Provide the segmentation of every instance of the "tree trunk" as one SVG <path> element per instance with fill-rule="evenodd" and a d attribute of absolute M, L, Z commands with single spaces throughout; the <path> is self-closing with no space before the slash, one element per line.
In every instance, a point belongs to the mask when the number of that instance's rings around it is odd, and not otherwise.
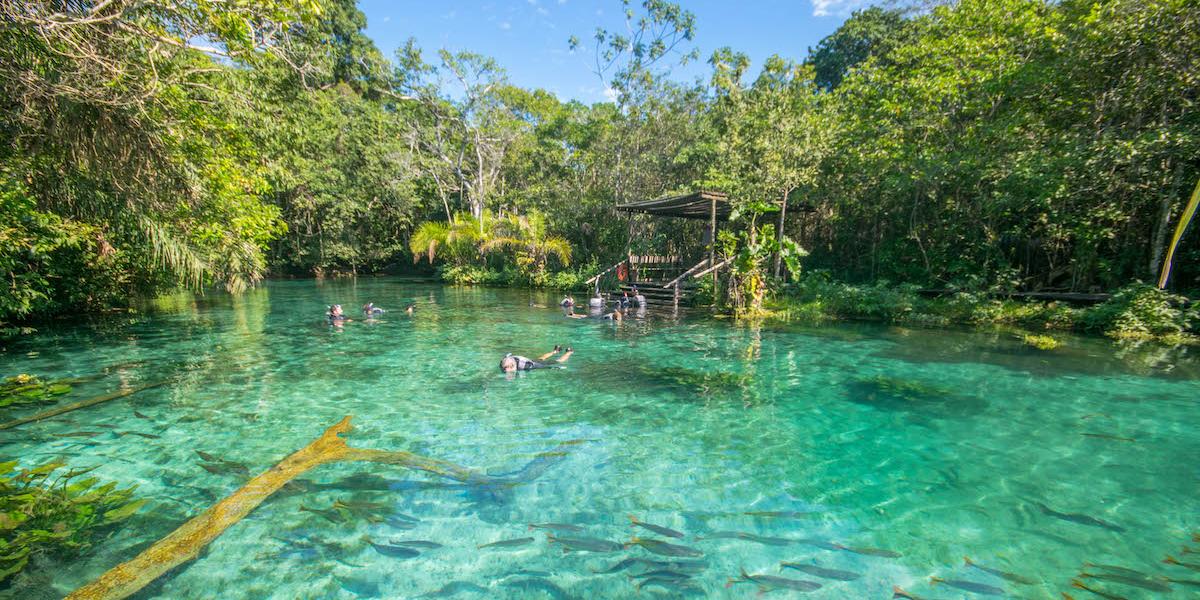
<path fill-rule="evenodd" d="M 776 236 L 781 248 L 775 252 L 774 260 L 773 275 L 775 278 L 779 278 L 781 274 L 782 250 L 782 241 L 784 234 L 784 227 L 786 212 L 788 204 L 788 197 L 791 190 L 787 190 L 783 195 L 781 202 L 781 208 L 778 221 Z"/>

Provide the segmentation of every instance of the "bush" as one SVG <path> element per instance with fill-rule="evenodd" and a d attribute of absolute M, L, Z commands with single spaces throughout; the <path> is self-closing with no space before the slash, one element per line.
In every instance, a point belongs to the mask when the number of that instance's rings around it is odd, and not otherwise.
<path fill-rule="evenodd" d="M 1186 308 L 1187 299 L 1142 283 L 1138 283 L 1121 288 L 1106 302 L 1085 312 L 1082 322 L 1085 329 L 1100 332 L 1115 338 L 1134 338 L 1175 337 L 1190 333 L 1197 320 L 1197 308 Z"/>
<path fill-rule="evenodd" d="M 0 175 L 0 272 L 5 273 L 5 284 L 0 287 L 0 324 L 87 310 L 96 310 L 124 304 L 128 290 L 121 266 L 122 255 L 108 246 L 98 228 L 37 210 L 33 200 L 17 182 Z"/>

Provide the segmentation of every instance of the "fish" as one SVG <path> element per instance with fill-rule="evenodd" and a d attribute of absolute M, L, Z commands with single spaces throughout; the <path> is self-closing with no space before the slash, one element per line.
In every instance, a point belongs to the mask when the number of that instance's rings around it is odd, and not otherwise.
<path fill-rule="evenodd" d="M 697 549 L 653 539 L 640 538 L 635 536 L 623 547 L 638 545 L 653 553 L 666 556 L 687 557 L 698 557 L 703 556 L 703 552 Z"/>
<path fill-rule="evenodd" d="M 345 515 L 341 511 L 334 509 L 327 509 L 311 508 L 301 505 L 299 508 L 300 511 L 309 512 L 319 515 L 334 523 L 343 523 L 347 520 Z"/>
<path fill-rule="evenodd" d="M 893 586 L 893 599 L 920 600 L 924 600 L 923 598 L 912 594 L 904 590 L 898 586 Z"/>
<path fill-rule="evenodd" d="M 633 515 L 629 515 L 629 518 L 633 526 L 638 526 L 668 537 L 677 538 L 683 538 L 684 534 L 678 531 L 669 528 L 640 521 Z"/>
<path fill-rule="evenodd" d="M 1116 532 L 1126 532 L 1125 528 L 1090 516 L 1074 513 L 1064 513 L 1056 511 L 1039 502 L 1035 502 L 1043 514 L 1062 520 L 1079 524 L 1107 529 Z"/>
<path fill-rule="evenodd" d="M 742 513 L 748 516 L 764 518 L 803 518 L 819 513 L 804 511 L 752 511 Z"/>
<path fill-rule="evenodd" d="M 365 541 L 375 549 L 380 554 L 394 558 L 411 558 L 420 555 L 419 551 L 409 548 L 398 546 L 376 543 L 369 538 L 364 536 L 363 541 Z"/>
<path fill-rule="evenodd" d="M 210 462 L 221 462 L 221 459 L 215 456 L 199 450 L 195 450 L 196 454 L 203 460 Z"/>
<path fill-rule="evenodd" d="M 794 544 L 795 540 L 784 538 L 756 535 L 758 534 L 744 533 L 740 533 L 737 538 L 741 539 L 751 541 L 767 545 L 780 546 L 784 546 Z"/>
<path fill-rule="evenodd" d="M 695 540 L 720 539 L 739 539 L 743 532 L 727 531 L 717 531 L 701 536 L 696 536 Z"/>
<path fill-rule="evenodd" d="M 1181 547 L 1181 553 L 1186 554 L 1200 554 L 1200 550 L 1195 549 L 1188 547 Z"/>
<path fill-rule="evenodd" d="M 1173 583 L 1195 587 L 1200 587 L 1200 580 L 1190 580 L 1178 579 L 1167 577 L 1163 580 Z"/>
<path fill-rule="evenodd" d="M 635 585 L 635 590 L 640 591 L 644 588 L 655 586 L 660 587 L 669 592 L 676 595 L 687 595 L 698 594 L 703 595 L 703 590 L 686 580 L 677 580 L 669 578 L 659 578 L 657 577 L 644 580 Z"/>
<path fill-rule="evenodd" d="M 507 548 L 523 546 L 533 542 L 535 538 L 529 537 L 525 537 L 523 538 L 518 538 L 502 540 L 477 546 L 478 549 L 489 548 Z"/>
<path fill-rule="evenodd" d="M 1140 577 L 1134 577 L 1111 573 L 1092 574 L 1084 573 L 1080 573 L 1079 577 L 1111 582 L 1161 592 L 1167 592 L 1171 589 L 1169 585 L 1162 582 L 1151 579 Z"/>
<path fill-rule="evenodd" d="M 693 575 L 674 571 L 667 569 L 660 569 L 630 576 L 631 579 L 657 579 L 679 581 L 689 580 Z"/>
<path fill-rule="evenodd" d="M 526 591 L 539 591 L 547 594 L 556 600 L 567 600 L 574 597 L 557 585 L 547 579 L 541 578 L 527 578 L 529 579 L 509 580 L 501 584 L 504 586 L 519 589 Z"/>
<path fill-rule="evenodd" d="M 1116 436 L 1107 434 L 1087 432 L 1084 432 L 1080 434 L 1083 436 L 1095 438 L 1107 439 L 1126 442 L 1136 442 L 1137 440 L 1132 438 Z"/>
<path fill-rule="evenodd" d="M 1108 571 L 1122 574 L 1133 577 L 1145 578 L 1149 578 L 1150 576 L 1144 572 L 1119 566 L 1102 564 L 1089 563 L 1085 562 L 1084 567 L 1096 568 Z"/>
<path fill-rule="evenodd" d="M 135 410 L 134 409 L 133 414 L 133 415 L 138 418 L 145 419 L 151 419 L 148 416 Z"/>
<path fill-rule="evenodd" d="M 58 434 L 54 434 L 53 438 L 54 437 L 62 438 L 73 437 L 92 437 L 101 433 L 102 432 L 96 431 L 76 431 L 74 432 L 70 432 Z"/>
<path fill-rule="evenodd" d="M 603 574 L 609 574 L 624 570 L 638 563 L 639 559 L 635 558 L 626 558 L 609 567 L 599 570 L 592 569 L 592 573 Z"/>
<path fill-rule="evenodd" d="M 394 545 L 406 547 L 430 549 L 435 549 L 443 547 L 441 544 L 435 542 L 423 540 L 391 540 L 390 543 Z"/>
<path fill-rule="evenodd" d="M 816 547 L 828 550 L 846 550 L 846 548 L 838 544 L 822 540 L 809 538 L 802 538 L 794 540 L 797 543 Z"/>
<path fill-rule="evenodd" d="M 579 532 L 584 530 L 582 527 L 570 524 L 556 523 L 546 523 L 534 524 L 532 523 L 528 525 L 529 529 L 543 529 L 559 531 Z"/>
<path fill-rule="evenodd" d="M 642 558 L 637 558 L 636 561 L 640 564 L 649 568 L 656 569 L 667 569 L 675 571 L 697 573 L 705 570 L 708 566 L 707 560 L 689 560 L 685 559 L 673 560 L 657 560 Z"/>
<path fill-rule="evenodd" d="M 857 554 L 889 558 L 900 558 L 902 554 L 890 550 L 865 547 L 848 547 L 839 545 L 839 549 Z"/>
<path fill-rule="evenodd" d="M 799 540 L 784 538 L 762 536 L 755 534 L 745 532 L 727 531 L 717 531 L 704 536 L 697 536 L 696 540 L 713 539 L 739 539 L 757 542 L 769 545 L 782 546 L 788 545 L 799 542 Z"/>
<path fill-rule="evenodd" d="M 117 434 L 121 436 L 131 434 L 139 436 L 144 438 L 151 439 L 160 439 L 161 436 L 153 434 L 146 433 L 134 431 L 128 431 Z"/>
<path fill-rule="evenodd" d="M 453 596 L 465 593 L 478 593 L 485 594 L 489 592 L 488 589 L 473 583 L 464 581 L 452 581 L 435 591 L 417 596 L 417 598 L 437 598 Z"/>
<path fill-rule="evenodd" d="M 936 577 L 930 577 L 931 586 L 941 583 L 949 586 L 976 594 L 1003 596 L 1007 593 L 1003 589 L 985 584 L 963 580 L 948 580 Z"/>
<path fill-rule="evenodd" d="M 790 579 L 786 578 L 760 574 L 752 575 L 748 573 L 742 568 L 738 579 L 729 579 L 725 587 L 729 587 L 736 583 L 743 582 L 747 582 L 757 584 L 761 590 L 776 589 L 788 589 L 805 592 L 814 591 L 821 588 L 822 584 L 811 581 Z"/>
<path fill-rule="evenodd" d="M 558 543 L 562 545 L 564 553 L 571 551 L 606 552 L 613 552 L 621 550 L 623 547 L 621 544 L 607 540 L 592 538 L 582 538 L 558 537 L 553 534 L 547 534 L 547 539 L 548 543 Z"/>
<path fill-rule="evenodd" d="M 378 513 L 390 510 L 389 506 L 385 504 L 362 501 L 345 501 L 341 499 L 336 499 L 332 508 L 342 510 L 354 516 L 366 519 L 367 521 L 377 523 L 384 521 L 384 517 Z"/>
<path fill-rule="evenodd" d="M 974 562 L 968 557 L 964 556 L 964 561 L 966 565 L 996 576 L 1008 581 L 1024 585 L 1034 585 L 1036 582 L 1020 575 L 981 565 Z"/>
<path fill-rule="evenodd" d="M 1173 557 L 1168 555 L 1162 562 L 1168 564 L 1179 566 L 1195 571 L 1200 571 L 1200 563 L 1187 563 L 1179 561 Z"/>
<path fill-rule="evenodd" d="M 414 522 L 396 518 L 388 518 L 383 521 L 386 525 L 396 529 L 409 530 L 416 528 L 416 523 Z"/>
<path fill-rule="evenodd" d="M 1077 579 L 1073 579 L 1071 583 L 1073 587 L 1087 591 L 1106 599 L 1111 600 L 1127 600 L 1125 597 L 1112 594 L 1093 588 L 1087 586 Z"/>
<path fill-rule="evenodd" d="M 854 572 L 842 570 L 825 568 L 815 565 L 784 561 L 780 563 L 780 568 L 791 568 L 808 574 L 814 576 L 829 579 L 843 581 L 851 581 L 859 579 L 862 575 Z"/>

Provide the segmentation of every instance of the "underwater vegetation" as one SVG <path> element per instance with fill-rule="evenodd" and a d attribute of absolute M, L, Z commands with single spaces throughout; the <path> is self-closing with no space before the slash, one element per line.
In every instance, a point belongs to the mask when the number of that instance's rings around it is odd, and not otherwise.
<path fill-rule="evenodd" d="M 22 374 L 5 378 L 0 385 L 0 408 L 48 402 L 71 391 L 71 385 L 58 381 L 47 382 L 36 376 L 25 374 Z"/>
<path fill-rule="evenodd" d="M 944 412 L 976 412 L 982 409 L 985 403 L 981 398 L 957 394 L 949 388 L 924 382 L 919 380 L 885 376 L 884 375 L 853 380 L 848 386 L 850 401 L 887 410 L 940 410 Z"/>
<path fill-rule="evenodd" d="M 0 584 L 24 569 L 31 559 L 39 555 L 77 554 L 89 548 L 104 531 L 127 519 L 139 510 L 146 500 L 133 498 L 134 486 L 119 490 L 115 482 L 102 483 L 95 477 L 81 478 L 92 468 L 63 470 L 64 462 L 50 462 L 34 468 L 18 470 L 16 461 L 0 463 Z"/>
<path fill-rule="evenodd" d="M 689 393 L 703 397 L 713 397 L 733 392 L 751 389 L 753 378 L 749 375 L 718 371 L 704 371 L 678 367 L 640 366 L 639 371 L 643 377 L 655 383 L 684 390 Z"/>

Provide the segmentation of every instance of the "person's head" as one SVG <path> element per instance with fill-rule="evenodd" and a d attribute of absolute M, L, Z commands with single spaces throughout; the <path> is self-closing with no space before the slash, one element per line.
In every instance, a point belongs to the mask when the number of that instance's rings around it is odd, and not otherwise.
<path fill-rule="evenodd" d="M 330 314 L 334 316 L 340 316 L 343 314 L 343 310 L 340 304 L 335 304 L 330 307 Z"/>
<path fill-rule="evenodd" d="M 502 360 L 500 366 L 501 370 L 506 373 L 516 372 L 517 368 L 517 359 L 509 352 Z"/>

